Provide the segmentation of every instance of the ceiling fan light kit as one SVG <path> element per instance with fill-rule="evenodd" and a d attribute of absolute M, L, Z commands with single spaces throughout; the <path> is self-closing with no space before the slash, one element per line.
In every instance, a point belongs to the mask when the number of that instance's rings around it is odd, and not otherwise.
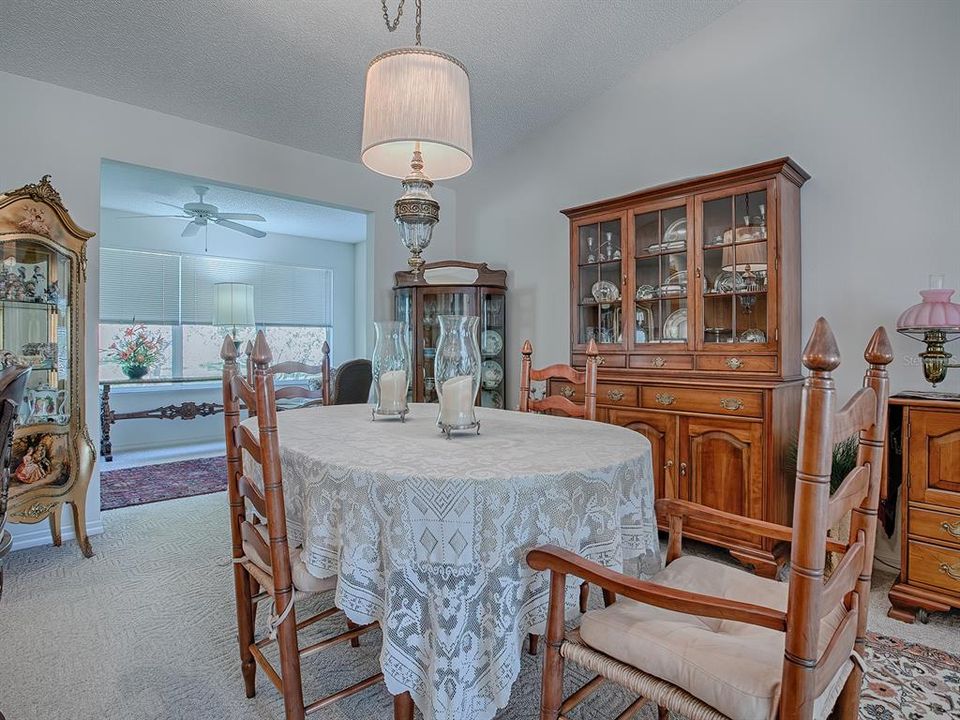
<path fill-rule="evenodd" d="M 431 241 L 433 229 L 439 219 L 439 204 L 430 193 L 434 180 L 457 177 L 470 169 L 473 157 L 469 77 L 463 64 L 453 56 L 420 46 L 421 22 L 421 0 L 416 0 L 416 46 L 390 50 L 375 57 L 368 66 L 365 91 L 361 159 L 366 166 L 381 174 L 402 179 L 403 195 L 395 201 L 394 210 L 401 241 L 411 254 L 408 263 L 413 274 L 418 275 L 424 263 L 421 254 Z M 399 4 L 396 20 L 390 23 L 386 0 L 382 0 L 383 16 L 389 32 L 397 29 L 403 8 L 403 0 Z"/>

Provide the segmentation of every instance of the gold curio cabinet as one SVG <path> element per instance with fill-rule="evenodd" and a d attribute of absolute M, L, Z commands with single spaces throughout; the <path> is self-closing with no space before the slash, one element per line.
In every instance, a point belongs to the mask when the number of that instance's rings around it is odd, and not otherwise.
<path fill-rule="evenodd" d="M 20 408 L 11 451 L 7 520 L 18 523 L 49 521 L 54 544 L 60 545 L 60 522 L 63 504 L 71 505 L 77 539 L 84 556 L 91 557 L 92 549 L 85 528 L 86 494 L 95 459 L 84 416 L 84 306 L 86 271 L 86 242 L 93 234 L 78 227 L 63 205 L 60 197 L 46 175 L 41 181 L 0 195 L 0 332 L 3 363 L 25 365 L 31 368 L 27 389 Z"/>

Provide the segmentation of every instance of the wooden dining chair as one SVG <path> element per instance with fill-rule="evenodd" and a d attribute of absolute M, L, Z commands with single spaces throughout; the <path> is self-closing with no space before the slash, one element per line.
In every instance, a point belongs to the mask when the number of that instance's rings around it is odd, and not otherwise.
<path fill-rule="evenodd" d="M 884 328 L 877 329 L 867 347 L 864 386 L 838 411 L 832 371 L 841 363 L 835 339 L 825 319 L 820 318 L 802 356 L 809 373 L 802 390 L 801 424 L 792 529 L 675 499 L 657 500 L 658 510 L 670 520 L 667 566 L 649 582 L 625 576 L 556 547 L 544 546 L 528 553 L 528 563 L 533 569 L 550 571 L 550 598 L 540 720 L 564 718 L 606 679 L 641 695 L 620 717 L 629 717 L 647 702 L 658 704 L 663 719 L 670 710 L 690 720 L 760 719 L 807 720 L 831 717 L 847 720 L 857 719 L 863 672 L 863 657 L 887 416 L 888 379 L 886 368 L 893 356 Z M 789 583 L 781 583 L 702 558 L 681 555 L 683 523 L 686 518 L 723 524 L 738 531 L 792 543 Z M 607 607 L 584 614 L 580 628 L 564 637 L 564 591 L 568 574 L 591 581 L 618 598 Z M 860 436 L 857 464 L 831 498 L 830 483 L 833 444 L 854 434 Z M 563 698 L 564 663 L 568 660 L 597 674 L 595 678 L 568 698 Z M 850 540 L 845 543 L 827 538 L 827 530 L 848 514 L 851 520 Z M 826 551 L 844 553 L 829 579 L 823 579 Z"/>
<path fill-rule="evenodd" d="M 290 548 L 287 533 L 277 426 L 276 392 L 270 364 L 271 354 L 263 332 L 258 332 L 251 354 L 253 382 L 248 381 L 238 372 L 236 345 L 228 334 L 221 348 L 228 485 L 236 605 L 241 664 L 247 697 L 254 697 L 257 664 L 283 696 L 286 720 L 303 720 L 305 716 L 381 681 L 384 675 L 379 673 L 336 693 L 306 705 L 303 698 L 300 663 L 301 659 L 337 644 L 347 642 L 356 645 L 360 636 L 374 628 L 376 624 L 360 626 L 347 622 L 347 631 L 300 648 L 297 632 L 340 611 L 334 605 L 309 618 L 297 622 L 295 600 L 305 595 L 333 590 L 336 586 L 336 577 L 320 579 L 310 574 L 300 555 L 300 548 Z M 259 640 L 255 638 L 256 612 L 258 601 L 272 599 L 269 634 Z M 257 432 L 239 423 L 241 403 L 256 413 Z M 260 466 L 262 484 L 258 485 L 244 470 L 244 457 Z M 279 670 L 268 661 L 262 650 L 275 643 L 279 646 Z"/>
<path fill-rule="evenodd" d="M 343 363 L 335 370 L 330 401 L 330 405 L 365 404 L 369 402 L 370 390 L 372 383 L 372 363 L 369 359 L 357 358 Z"/>
<path fill-rule="evenodd" d="M 328 405 L 331 401 L 331 372 L 329 344 L 324 340 L 321 350 L 322 356 L 321 365 L 312 365 L 295 361 L 286 361 L 266 367 L 266 373 L 271 375 L 294 374 L 317 377 L 317 382 L 302 385 L 285 383 L 280 387 L 275 389 L 276 400 L 280 401 L 304 398 L 305 402 L 292 407 L 306 407 L 314 405 Z M 254 384 L 253 342 L 248 341 L 245 347 L 247 383 Z M 281 402 L 281 409 L 289 409 Z M 250 409 L 251 416 L 255 414 L 255 409 Z"/>
<path fill-rule="evenodd" d="M 519 412 L 549 412 L 592 420 L 596 418 L 597 369 L 599 364 L 599 353 L 595 340 L 591 339 L 587 349 L 585 369 L 580 371 L 570 365 L 554 364 L 541 369 L 532 369 L 533 348 L 529 339 L 524 342 L 521 352 L 521 373 L 519 397 Z M 569 395 L 546 396 L 536 401 L 530 397 L 531 381 L 547 382 L 553 379 L 562 379 L 574 385 L 584 385 L 583 406 L 573 403 L 576 391 L 571 391 Z M 583 582 L 580 587 L 580 613 L 586 612 L 589 598 L 589 583 Z M 528 638 L 528 652 L 533 655 L 538 653 L 539 635 L 531 633 Z"/>
<path fill-rule="evenodd" d="M 595 341 L 591 339 L 587 349 L 585 369 L 580 371 L 570 365 L 554 364 L 541 369 L 532 369 L 532 360 L 533 348 L 529 339 L 524 342 L 522 349 L 519 407 L 520 412 L 554 412 L 569 416 L 596 420 L 597 369 L 599 364 L 599 352 Z M 531 381 L 548 381 L 552 379 L 562 379 L 574 385 L 584 385 L 583 405 L 579 405 L 571 400 L 576 394 L 547 396 L 537 401 L 530 397 Z"/>

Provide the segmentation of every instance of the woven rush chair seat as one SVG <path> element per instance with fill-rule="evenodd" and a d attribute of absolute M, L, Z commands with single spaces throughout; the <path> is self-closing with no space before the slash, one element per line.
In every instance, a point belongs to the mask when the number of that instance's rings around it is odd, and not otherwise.
<path fill-rule="evenodd" d="M 265 587 L 268 593 L 272 595 L 273 580 L 269 552 L 269 538 L 267 525 L 262 523 L 253 526 L 255 531 L 261 538 L 264 544 L 243 540 L 242 545 L 245 559 L 257 569 L 255 570 L 248 565 L 247 569 L 259 577 L 260 584 Z M 337 584 L 337 577 L 317 578 L 310 573 L 305 564 L 300 558 L 302 547 L 290 548 L 290 567 L 294 588 L 300 593 L 319 593 L 335 589 Z"/>
<path fill-rule="evenodd" d="M 588 612 L 582 617 L 578 642 L 632 668 L 682 688 L 717 711 L 707 717 L 775 718 L 779 702 L 785 634 L 775 630 L 733 621 L 690 615 L 622 598 L 610 606 Z M 658 585 L 755 604 L 785 612 L 787 608 L 788 584 L 754 575 L 746 571 L 694 556 L 681 556 L 650 579 Z M 822 718 L 830 709 L 852 667 L 851 660 L 839 670 L 821 697 L 821 708 L 813 716 Z M 846 614 L 839 603 L 821 622 L 818 652 L 822 654 Z"/>

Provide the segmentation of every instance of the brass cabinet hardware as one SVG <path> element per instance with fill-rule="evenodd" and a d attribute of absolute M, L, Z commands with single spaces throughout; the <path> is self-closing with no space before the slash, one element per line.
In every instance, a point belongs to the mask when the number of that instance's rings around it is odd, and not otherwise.
<path fill-rule="evenodd" d="M 685 462 L 681 462 L 679 466 L 680 476 L 682 477 L 686 477 L 687 471 L 687 465 Z"/>
<path fill-rule="evenodd" d="M 605 361 L 605 360 L 604 356 L 598 354 L 596 357 L 596 363 L 598 367 L 604 365 Z"/>
<path fill-rule="evenodd" d="M 742 409 L 744 405 L 743 401 L 738 398 L 720 398 L 720 404 L 723 409 L 730 411 L 736 411 Z"/>
<path fill-rule="evenodd" d="M 664 358 L 658 356 L 653 359 L 652 363 L 654 367 L 661 368 L 666 364 Z"/>
<path fill-rule="evenodd" d="M 960 581 L 960 564 L 952 567 L 945 563 L 940 563 L 939 568 L 940 572 L 955 580 Z"/>
<path fill-rule="evenodd" d="M 607 396 L 611 401 L 620 402 L 624 397 L 624 393 L 619 390 L 611 390 L 607 392 Z"/>
<path fill-rule="evenodd" d="M 575 391 L 573 387 L 565 385 L 560 388 L 559 392 L 562 396 L 568 399 L 572 399 L 575 395 Z"/>
<path fill-rule="evenodd" d="M 726 359 L 725 363 L 727 367 L 733 370 L 737 370 L 744 366 L 744 362 L 740 358 L 736 357 L 731 357 Z"/>
<path fill-rule="evenodd" d="M 656 402 L 661 405 L 667 406 L 671 405 L 675 402 L 676 398 L 670 394 L 664 393 L 658 393 L 656 396 Z"/>
<path fill-rule="evenodd" d="M 960 520 L 955 523 L 951 524 L 947 522 L 941 523 L 941 528 L 949 534 L 955 537 L 960 538 Z"/>

